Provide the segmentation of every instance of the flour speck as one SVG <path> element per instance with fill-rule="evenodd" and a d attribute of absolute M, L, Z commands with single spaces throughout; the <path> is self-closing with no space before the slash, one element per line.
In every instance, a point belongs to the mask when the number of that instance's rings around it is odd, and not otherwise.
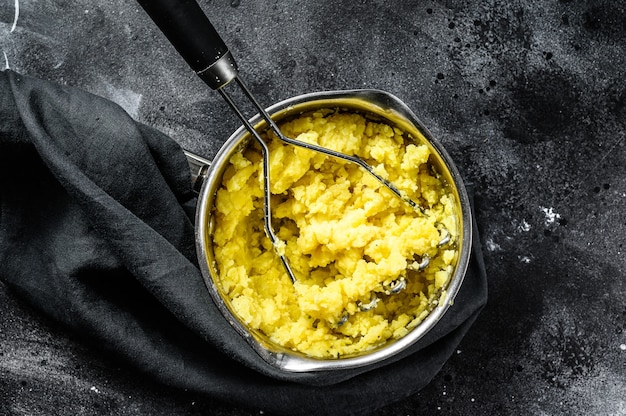
<path fill-rule="evenodd" d="M 492 239 L 488 239 L 485 244 L 487 250 L 491 252 L 500 250 L 501 248 L 499 244 L 495 243 Z"/>
<path fill-rule="evenodd" d="M 553 224 L 561 218 L 561 216 L 559 213 L 555 212 L 553 208 L 551 206 L 550 208 L 540 207 L 541 209 L 544 213 L 546 218 L 545 221 L 546 226 Z"/>
<path fill-rule="evenodd" d="M 531 226 L 524 218 L 519 225 L 518 228 L 519 231 L 528 232 L 531 228 Z"/>

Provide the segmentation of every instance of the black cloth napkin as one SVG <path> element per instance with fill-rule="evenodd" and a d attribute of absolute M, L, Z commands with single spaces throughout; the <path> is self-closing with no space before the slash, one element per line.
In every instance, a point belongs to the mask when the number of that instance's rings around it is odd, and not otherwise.
<path fill-rule="evenodd" d="M 197 391 L 225 401 L 278 414 L 362 415 L 417 392 L 431 380 L 455 349 L 487 301 L 487 284 L 479 246 L 475 246 L 472 262 L 455 303 L 439 324 L 413 347 L 385 362 L 364 368 L 329 372 L 283 373 L 266 364 L 229 325 L 210 298 L 198 268 L 195 252 L 193 214 L 196 201 L 191 189 L 189 168 L 180 146 L 159 131 L 135 121 L 116 104 L 80 90 L 7 71 L 0 72 L 0 280 L 43 313 L 66 326 L 96 348 L 100 348 L 170 386 Z"/>

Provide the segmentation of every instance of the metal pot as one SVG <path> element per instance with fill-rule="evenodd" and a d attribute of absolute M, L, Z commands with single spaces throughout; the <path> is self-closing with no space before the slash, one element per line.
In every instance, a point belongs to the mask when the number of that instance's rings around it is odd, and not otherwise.
<path fill-rule="evenodd" d="M 403 337 L 361 354 L 335 359 L 316 359 L 282 347 L 274 343 L 258 331 L 249 329 L 235 314 L 227 298 L 221 291 L 212 246 L 213 205 L 216 192 L 221 184 L 221 178 L 230 157 L 248 143 L 251 137 L 244 126 L 237 130 L 225 143 L 211 162 L 195 155 L 188 153 L 196 188 L 199 192 L 196 216 L 196 242 L 198 259 L 207 288 L 219 309 L 233 327 L 266 362 L 279 369 L 288 372 L 336 370 L 365 366 L 382 361 L 406 349 L 418 341 L 435 326 L 451 306 L 464 278 L 470 257 L 472 234 L 472 223 L 469 199 L 458 171 L 447 152 L 404 103 L 394 96 L 380 90 L 352 90 L 348 91 L 330 91 L 301 95 L 278 103 L 267 109 L 273 120 L 279 122 L 312 110 L 324 108 L 338 108 L 357 112 L 397 127 L 428 145 L 434 157 L 433 165 L 451 187 L 458 204 L 460 230 L 459 235 L 457 261 L 451 278 L 438 304 L 422 322 Z M 250 121 L 260 131 L 267 127 L 266 122 L 258 116 Z"/>

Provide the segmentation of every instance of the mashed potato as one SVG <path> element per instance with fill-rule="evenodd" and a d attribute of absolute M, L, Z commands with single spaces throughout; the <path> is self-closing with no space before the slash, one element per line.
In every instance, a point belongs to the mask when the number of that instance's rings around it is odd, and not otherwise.
<path fill-rule="evenodd" d="M 356 154 L 424 209 L 423 213 L 412 208 L 357 165 L 268 138 L 274 230 L 284 243 L 282 247 L 298 281 L 292 283 L 264 230 L 263 209 L 262 155 L 259 148 L 253 145 L 231 157 L 215 202 L 214 251 L 219 276 L 217 282 L 235 313 L 250 328 L 256 329 L 281 346 L 317 358 L 338 358 L 361 353 L 403 336 L 422 321 L 435 306 L 445 290 L 457 258 L 458 216 L 456 200 L 449 187 L 429 163 L 430 149 L 388 125 L 371 121 L 358 114 L 328 110 L 306 114 L 280 126 L 287 136 L 333 149 L 348 154 Z M 406 281 L 406 288 L 393 295 L 393 286 Z M 445 235 L 451 236 L 450 243 L 439 245 Z M 417 265 L 429 261 L 428 266 L 421 271 Z"/>

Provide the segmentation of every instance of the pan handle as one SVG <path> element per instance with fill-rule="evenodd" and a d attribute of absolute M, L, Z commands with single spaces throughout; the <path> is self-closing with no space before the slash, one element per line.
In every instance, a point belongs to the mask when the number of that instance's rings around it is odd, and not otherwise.
<path fill-rule="evenodd" d="M 232 81 L 237 75 L 237 66 L 231 53 L 203 11 L 195 0 L 137 0 L 142 7 L 161 31 L 199 77 L 213 89 L 218 89 Z"/>
<path fill-rule="evenodd" d="M 187 159 L 189 166 L 191 170 L 192 188 L 193 191 L 196 195 L 199 194 L 207 175 L 208 170 L 211 164 L 211 161 L 193 153 L 186 150 L 183 151 Z"/>

